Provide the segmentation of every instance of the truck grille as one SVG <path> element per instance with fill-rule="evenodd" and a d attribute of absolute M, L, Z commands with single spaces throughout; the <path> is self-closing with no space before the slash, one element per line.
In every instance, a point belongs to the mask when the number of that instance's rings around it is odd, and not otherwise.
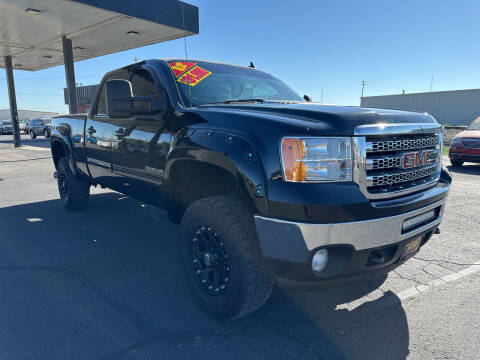
<path fill-rule="evenodd" d="M 463 141 L 462 139 L 463 146 L 468 147 L 466 148 L 480 149 L 480 140 L 476 139 L 464 139 Z"/>
<path fill-rule="evenodd" d="M 424 138 L 411 139 L 391 140 L 384 140 L 376 141 L 374 140 L 368 143 L 367 144 L 367 151 L 372 152 L 397 151 L 403 150 L 420 149 L 425 148 L 432 147 L 438 144 L 438 137 L 426 137 Z"/>
<path fill-rule="evenodd" d="M 399 127 L 391 126 L 396 131 L 389 135 L 388 126 L 383 131 L 378 130 L 372 134 L 367 134 L 363 137 L 354 138 L 354 147 L 357 153 L 357 161 L 355 179 L 366 196 L 371 199 L 391 198 L 400 196 L 417 191 L 434 184 L 439 179 L 441 159 L 442 141 L 443 140 L 439 125 L 425 130 L 421 125 L 414 133 L 410 129 L 404 133 L 399 132 Z"/>

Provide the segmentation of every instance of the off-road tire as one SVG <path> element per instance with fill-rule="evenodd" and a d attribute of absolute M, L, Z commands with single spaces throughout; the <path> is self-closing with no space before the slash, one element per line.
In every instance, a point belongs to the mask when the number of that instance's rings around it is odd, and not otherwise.
<path fill-rule="evenodd" d="M 83 179 L 76 177 L 70 168 L 67 158 L 63 157 L 58 161 L 57 170 L 57 180 L 61 203 L 67 210 L 78 210 L 86 208 L 88 206 L 90 183 Z M 63 183 L 64 179 L 66 183 L 66 189 Z"/>
<path fill-rule="evenodd" d="M 451 163 L 453 167 L 461 167 L 463 165 L 463 161 L 454 160 L 450 160 Z"/>
<path fill-rule="evenodd" d="M 181 238 L 182 252 L 188 285 L 195 300 L 203 310 L 217 317 L 233 320 L 244 316 L 256 310 L 264 304 L 270 296 L 274 283 L 274 279 L 260 263 L 260 252 L 252 214 L 244 202 L 224 196 L 216 196 L 198 200 L 188 207 L 181 221 Z M 208 294 L 199 280 L 192 263 L 193 246 L 192 239 L 200 227 L 211 227 L 217 233 L 228 255 L 230 271 L 229 276 L 229 281 L 224 293 L 217 295 Z"/>

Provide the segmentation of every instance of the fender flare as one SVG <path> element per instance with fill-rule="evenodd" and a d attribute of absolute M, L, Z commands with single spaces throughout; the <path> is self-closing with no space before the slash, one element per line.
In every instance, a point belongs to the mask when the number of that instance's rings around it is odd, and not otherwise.
<path fill-rule="evenodd" d="M 70 168 L 75 175 L 79 175 L 80 173 L 73 157 L 73 140 L 71 136 L 71 130 L 69 124 L 65 123 L 55 124 L 50 134 L 51 140 L 52 158 L 55 160 L 53 152 L 53 143 L 60 143 L 68 160 Z"/>
<path fill-rule="evenodd" d="M 192 161 L 202 164 L 213 166 L 223 170 L 232 176 L 241 188 L 245 190 L 249 201 L 256 211 L 264 214 L 268 213 L 267 191 L 265 175 L 262 164 L 252 144 L 246 137 L 226 131 L 200 129 L 202 130 L 189 130 L 175 141 L 173 149 L 168 155 L 165 170 L 165 176 L 168 194 L 175 194 L 180 185 L 174 182 L 174 173 L 178 167 Z"/>

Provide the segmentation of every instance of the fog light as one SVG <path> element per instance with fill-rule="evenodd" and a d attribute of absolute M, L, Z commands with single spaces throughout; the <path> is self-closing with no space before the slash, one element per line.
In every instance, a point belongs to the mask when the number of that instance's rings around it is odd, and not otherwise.
<path fill-rule="evenodd" d="M 318 273 L 324 270 L 328 262 L 328 250 L 326 249 L 319 249 L 315 254 L 312 259 L 312 269 L 313 271 Z"/>

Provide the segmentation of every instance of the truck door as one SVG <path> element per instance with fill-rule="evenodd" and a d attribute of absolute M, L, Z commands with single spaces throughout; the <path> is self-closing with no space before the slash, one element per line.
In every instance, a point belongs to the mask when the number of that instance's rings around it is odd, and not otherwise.
<path fill-rule="evenodd" d="M 113 147 L 113 171 L 116 176 L 122 176 L 123 192 L 149 203 L 163 207 L 165 200 L 163 185 L 166 159 L 171 147 L 174 135 L 169 126 L 168 111 L 160 111 L 150 115 L 135 115 L 131 118 L 113 119 L 114 126 L 112 143 Z M 166 92 L 161 84 L 156 84 L 150 72 L 142 67 L 131 71 L 130 79 L 132 86 L 133 96 L 143 96 L 154 95 L 166 101 Z M 134 108 L 142 111 L 141 107 L 147 105 L 146 103 L 136 103 Z"/>
<path fill-rule="evenodd" d="M 122 79 L 126 80 L 129 75 L 127 70 L 121 70 L 106 77 L 101 84 L 97 94 L 97 100 L 92 109 L 86 123 L 85 132 L 85 144 L 86 160 L 89 171 L 92 177 L 97 183 L 116 189 L 114 183 L 114 179 L 111 166 L 112 160 L 112 144 L 113 128 L 112 119 L 108 117 L 106 106 L 105 93 L 105 84 L 107 80 L 118 79 Z"/>

